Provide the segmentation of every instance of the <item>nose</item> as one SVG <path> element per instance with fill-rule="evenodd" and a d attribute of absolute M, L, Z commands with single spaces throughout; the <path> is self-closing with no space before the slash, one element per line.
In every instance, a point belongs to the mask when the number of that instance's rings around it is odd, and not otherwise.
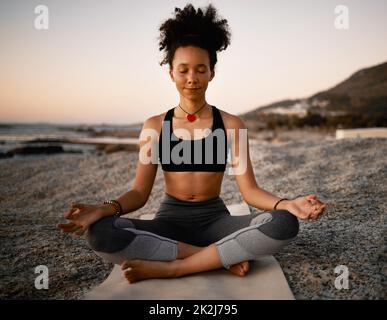
<path fill-rule="evenodd" d="M 194 72 L 188 72 L 187 79 L 187 83 L 190 85 L 198 83 L 197 74 Z"/>

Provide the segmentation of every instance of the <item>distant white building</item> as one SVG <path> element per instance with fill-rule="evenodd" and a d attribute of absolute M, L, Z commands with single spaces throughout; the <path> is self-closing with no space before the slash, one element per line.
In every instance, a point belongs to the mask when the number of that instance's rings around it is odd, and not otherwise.
<path fill-rule="evenodd" d="M 382 137 L 387 138 L 387 128 L 383 128 L 382 127 L 378 128 L 369 128 L 349 129 L 340 129 L 336 130 L 336 139 L 353 138 L 362 137 L 366 138 L 373 137 Z"/>
<path fill-rule="evenodd" d="M 307 111 L 309 107 L 309 104 L 305 101 L 307 100 L 302 100 L 301 102 L 297 102 L 292 105 L 288 106 L 282 106 L 284 107 L 278 106 L 272 108 L 274 109 L 269 109 L 262 112 L 265 114 L 270 114 L 291 115 L 295 115 L 300 117 L 304 117 L 307 115 Z"/>

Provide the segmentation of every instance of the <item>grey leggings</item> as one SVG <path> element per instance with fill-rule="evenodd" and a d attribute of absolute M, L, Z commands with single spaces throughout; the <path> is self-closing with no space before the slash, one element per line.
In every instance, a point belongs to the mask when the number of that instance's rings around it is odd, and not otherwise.
<path fill-rule="evenodd" d="M 192 202 L 179 200 L 167 194 L 161 204 L 153 220 L 146 220 L 111 217 L 102 218 L 89 227 L 86 238 L 91 249 L 98 255 L 108 261 L 119 264 L 128 259 L 135 259 L 169 261 L 176 260 L 178 253 L 178 241 L 202 247 L 215 243 L 223 266 L 228 269 L 231 265 L 244 261 L 254 260 L 262 256 L 274 254 L 296 237 L 299 229 L 299 224 L 297 218 L 286 210 L 278 210 L 241 216 L 231 216 L 224 203 L 220 197 L 200 202 Z"/>

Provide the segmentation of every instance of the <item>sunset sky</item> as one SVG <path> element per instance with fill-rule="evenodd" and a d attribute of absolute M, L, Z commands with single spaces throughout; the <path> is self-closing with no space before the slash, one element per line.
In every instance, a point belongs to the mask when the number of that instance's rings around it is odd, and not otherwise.
<path fill-rule="evenodd" d="M 110 1 L 96 0 L 38 0 L 1 0 L 0 5 L 0 122 L 97 123 L 126 124 L 141 122 L 178 104 L 179 96 L 173 82 L 169 78 L 167 66 L 159 67 L 163 55 L 158 49 L 158 28 L 165 19 L 171 17 L 175 6 L 183 8 L 188 1 L 152 0 L 131 1 L 117 0 Z M 329 88 L 348 77 L 357 70 L 387 61 L 387 0 L 318 1 L 298 0 L 293 1 L 223 0 L 208 1 L 191 1 L 192 5 L 202 7 L 211 2 L 218 10 L 220 16 L 228 20 L 232 32 L 231 45 L 227 50 L 219 53 L 215 79 L 208 85 L 207 102 L 232 113 L 239 114 L 269 103 L 284 99 L 301 98 Z M 39 30 L 33 25 L 37 15 L 34 11 L 37 5 L 46 5 L 49 10 L 49 30 Z M 346 5 L 349 11 L 349 30 L 335 29 L 335 6 Z"/>

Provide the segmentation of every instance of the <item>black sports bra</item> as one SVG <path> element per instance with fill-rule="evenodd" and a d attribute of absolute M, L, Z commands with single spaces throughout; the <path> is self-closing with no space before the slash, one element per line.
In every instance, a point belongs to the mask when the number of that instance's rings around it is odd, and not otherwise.
<path fill-rule="evenodd" d="M 159 159 L 163 171 L 183 172 L 188 171 L 221 172 L 225 171 L 227 160 L 227 136 L 222 117 L 219 110 L 214 106 L 212 106 L 213 121 L 211 133 L 204 138 L 187 140 L 178 138 L 172 131 L 173 127 L 172 123 L 174 114 L 174 107 L 166 113 L 159 138 Z"/>

